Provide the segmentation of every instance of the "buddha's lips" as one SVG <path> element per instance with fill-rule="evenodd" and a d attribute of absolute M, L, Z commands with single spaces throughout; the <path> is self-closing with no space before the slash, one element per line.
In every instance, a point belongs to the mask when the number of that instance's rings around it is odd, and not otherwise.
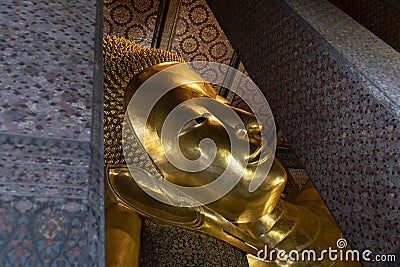
<path fill-rule="evenodd" d="M 251 166 L 256 166 L 265 162 L 271 158 L 271 154 L 264 151 L 264 152 L 265 153 L 261 154 L 265 148 L 261 145 L 248 157 L 248 165 Z"/>

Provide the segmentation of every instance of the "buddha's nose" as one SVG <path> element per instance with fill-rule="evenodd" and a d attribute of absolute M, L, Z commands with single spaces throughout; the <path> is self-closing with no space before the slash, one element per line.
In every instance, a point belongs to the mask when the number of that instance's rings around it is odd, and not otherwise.
<path fill-rule="evenodd" d="M 262 149 L 261 128 L 254 115 L 248 112 L 235 108 L 233 108 L 234 110 L 239 116 L 242 121 L 242 124 L 236 125 L 234 130 L 237 137 L 242 140 L 249 142 L 250 146 L 249 154 L 246 158 L 250 164 L 252 162 L 256 162 L 259 158 Z"/>
<path fill-rule="evenodd" d="M 246 140 L 246 133 L 248 139 L 247 139 L 250 144 L 250 148 L 249 155 L 245 157 L 249 163 L 250 164 L 252 164 L 252 162 L 256 163 L 259 159 L 260 154 L 262 149 L 261 134 L 261 132 L 259 124 L 255 121 L 251 121 L 244 125 L 246 126 L 244 128 L 243 125 L 238 125 L 235 129 L 236 134 L 239 139 Z"/>

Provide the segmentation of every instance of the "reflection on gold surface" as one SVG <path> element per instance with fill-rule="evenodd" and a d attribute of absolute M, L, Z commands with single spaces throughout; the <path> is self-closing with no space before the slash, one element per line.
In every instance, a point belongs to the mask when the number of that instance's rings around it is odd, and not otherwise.
<path fill-rule="evenodd" d="M 131 209 L 110 195 L 109 187 L 106 187 L 105 198 L 105 240 L 106 262 L 106 267 L 138 266 L 139 261 L 140 239 L 141 219 L 137 213 L 131 212 Z"/>
<path fill-rule="evenodd" d="M 230 142 L 222 121 L 214 118 L 211 110 L 204 106 L 186 105 L 186 111 L 197 114 L 199 119 L 183 129 L 179 137 L 179 148 L 186 158 L 196 160 L 200 154 L 207 155 L 208 151 L 200 151 L 199 142 L 208 137 L 216 143 L 216 154 L 210 166 L 198 172 L 189 172 L 178 168 L 168 161 L 166 154 L 175 152 L 172 147 L 162 147 L 160 132 L 167 115 L 177 106 L 187 100 L 199 97 L 213 98 L 224 104 L 228 102 L 216 94 L 212 87 L 206 83 L 193 83 L 176 87 L 158 101 L 147 120 L 145 132 L 136 134 L 145 136 L 144 151 L 131 151 L 133 146 L 128 149 L 126 161 L 146 165 L 137 160 L 141 153 L 147 153 L 151 159 L 151 163 L 161 176 L 171 183 L 182 186 L 200 186 L 212 182 L 221 175 L 233 159 L 237 161 L 236 167 L 242 174 L 240 181 L 228 194 L 210 204 L 196 207 L 182 207 L 170 205 L 157 200 L 144 192 L 133 178 L 126 165 L 121 161 L 114 161 L 123 157 L 121 147 L 113 150 L 112 143 L 105 141 L 106 167 L 106 254 L 107 266 L 137 266 L 140 243 L 140 216 L 145 216 L 161 222 L 201 232 L 221 239 L 248 253 L 248 258 L 250 266 L 331 266 L 336 263 L 326 258 L 319 261 L 294 262 L 289 260 L 285 261 L 275 257 L 262 260 L 256 259 L 259 251 L 265 249 L 296 250 L 300 252 L 309 249 L 319 252 L 329 247 L 336 248 L 336 241 L 343 235 L 311 182 L 306 185 L 292 204 L 280 198 L 286 182 L 286 172 L 278 160 L 274 159 L 271 169 L 261 186 L 253 192 L 248 191 L 250 181 L 255 178 L 255 168 L 260 162 L 259 149 L 261 145 L 260 130 L 257 121 L 253 115 L 245 111 L 231 107 L 245 124 L 249 141 L 245 140 L 239 132 L 235 136 L 239 142 L 249 142 L 250 156 L 246 151 L 233 156 L 230 151 Z M 141 84 L 160 71 L 177 64 L 176 59 L 165 51 L 141 48 L 122 39 L 107 37 L 105 41 L 105 89 L 110 91 L 106 94 L 105 115 L 105 135 L 121 139 L 121 113 L 113 113 L 110 105 L 114 105 L 116 110 L 125 110 L 132 96 Z M 157 186 L 150 183 L 145 185 L 147 189 L 172 203 L 177 189 L 167 185 Z M 125 81 L 117 84 L 118 79 Z M 187 196 L 193 202 L 198 201 Z M 122 88 L 115 85 L 122 84 Z M 112 92 L 114 86 L 116 91 Z"/>

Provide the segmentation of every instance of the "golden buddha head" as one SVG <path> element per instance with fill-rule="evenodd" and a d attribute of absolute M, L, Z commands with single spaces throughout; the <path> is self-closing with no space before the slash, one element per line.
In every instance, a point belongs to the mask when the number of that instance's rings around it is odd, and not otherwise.
<path fill-rule="evenodd" d="M 334 246 L 341 233 L 312 183 L 307 183 L 292 204 L 280 198 L 286 181 L 286 173 L 281 165 L 274 157 L 274 149 L 265 149 L 274 142 L 275 125 L 261 121 L 260 117 L 267 118 L 273 114 L 260 115 L 251 104 L 254 115 L 243 110 L 230 106 L 227 100 L 217 95 L 211 84 L 225 85 L 223 81 L 215 81 L 206 76 L 207 82 L 179 61 L 183 61 L 180 57 L 167 51 L 151 48 L 143 48 L 122 38 L 107 38 L 105 44 L 105 132 L 107 136 L 105 144 L 105 157 L 108 161 L 106 168 L 106 195 L 105 199 L 107 247 L 108 259 L 114 263 L 117 257 L 124 264 L 137 260 L 138 251 L 135 255 L 131 249 L 138 246 L 140 219 L 137 214 L 166 223 L 205 233 L 230 243 L 248 253 L 249 263 L 255 266 L 274 265 L 288 266 L 287 260 L 259 258 L 261 249 L 266 247 L 288 251 L 315 248 L 319 251 Z M 245 90 L 253 99 L 264 98 L 260 92 L 251 91 L 247 85 Z M 269 110 L 266 102 L 256 100 L 258 110 Z M 332 266 L 332 261 L 322 261 L 321 266 Z M 307 266 L 315 264 L 308 261 L 298 266 Z M 270 130 L 272 139 L 268 134 L 264 135 L 265 130 Z"/>
<path fill-rule="evenodd" d="M 232 222 L 242 223 L 254 220 L 273 210 L 283 190 L 286 180 L 286 174 L 279 162 L 275 159 L 272 151 L 263 149 L 265 144 L 261 131 L 261 127 L 253 114 L 229 105 L 227 100 L 217 95 L 213 87 L 184 64 L 176 62 L 165 62 L 148 68 L 133 77 L 128 85 L 125 95 L 126 117 L 156 168 L 165 180 L 184 189 L 185 193 L 197 201 L 203 203 Z M 253 181 L 261 181 L 255 190 L 249 190 Z M 266 167 L 267 171 L 259 171 L 260 166 Z"/>

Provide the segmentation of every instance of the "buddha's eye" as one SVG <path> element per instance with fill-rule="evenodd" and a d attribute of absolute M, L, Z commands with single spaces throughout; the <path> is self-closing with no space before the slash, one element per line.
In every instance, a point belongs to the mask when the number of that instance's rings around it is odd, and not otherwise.
<path fill-rule="evenodd" d="M 207 116 L 203 115 L 201 116 L 200 116 L 194 119 L 197 124 L 200 124 L 207 120 Z"/>
<path fill-rule="evenodd" d="M 183 126 L 182 131 L 184 131 L 188 129 L 189 128 L 194 127 L 201 124 L 207 120 L 210 116 L 210 114 L 206 113 L 203 114 L 189 121 Z"/>

